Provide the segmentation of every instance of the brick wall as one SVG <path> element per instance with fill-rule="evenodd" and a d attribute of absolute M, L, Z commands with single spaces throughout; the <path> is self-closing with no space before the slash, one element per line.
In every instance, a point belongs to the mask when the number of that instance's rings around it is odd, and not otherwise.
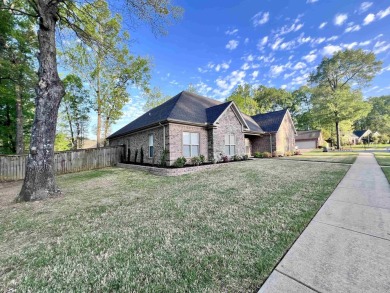
<path fill-rule="evenodd" d="M 276 150 L 277 148 L 276 143 L 275 134 L 271 134 L 272 144 L 272 150 L 271 147 L 270 134 L 265 134 L 261 137 L 253 137 L 251 138 L 252 150 L 252 154 L 254 154 L 256 152 L 271 152 Z"/>
<path fill-rule="evenodd" d="M 242 125 L 240 121 L 235 114 L 231 108 L 228 108 L 226 112 L 220 117 L 219 122 L 216 128 L 210 129 L 209 134 L 209 139 L 212 143 L 209 147 L 209 154 L 210 158 L 217 158 L 220 153 L 225 153 L 225 134 L 235 134 L 235 144 L 236 142 L 235 150 L 236 154 L 241 155 L 245 155 L 245 147 L 244 134 L 242 130 Z"/>
<path fill-rule="evenodd" d="M 206 162 L 208 159 L 208 132 L 206 127 L 194 126 L 181 124 L 177 124 L 169 123 L 169 150 L 170 154 L 169 165 L 173 165 L 176 159 L 183 156 L 183 132 L 199 133 L 199 155 L 204 155 L 206 158 Z M 191 158 L 187 158 L 187 162 L 188 160 Z"/>
<path fill-rule="evenodd" d="M 287 112 L 280 127 L 276 135 L 276 148 L 278 152 L 284 153 L 287 151 L 293 151 L 295 148 L 295 134 L 291 118 Z"/>
<path fill-rule="evenodd" d="M 137 162 L 140 162 L 141 154 L 141 147 L 143 148 L 144 156 L 144 163 L 156 164 L 160 164 L 161 157 L 163 150 L 163 135 L 164 133 L 163 126 L 159 126 L 157 127 L 135 133 L 122 137 L 118 138 L 110 139 L 110 146 L 121 145 L 126 145 L 126 151 L 125 158 L 127 159 L 128 155 L 128 151 L 130 148 L 130 160 L 134 163 L 136 149 L 138 151 L 137 158 Z M 150 158 L 149 155 L 149 134 L 153 134 L 154 144 L 154 156 Z M 168 149 L 169 143 L 169 136 L 167 135 L 169 131 L 169 125 L 165 126 L 166 137 L 165 144 Z"/>

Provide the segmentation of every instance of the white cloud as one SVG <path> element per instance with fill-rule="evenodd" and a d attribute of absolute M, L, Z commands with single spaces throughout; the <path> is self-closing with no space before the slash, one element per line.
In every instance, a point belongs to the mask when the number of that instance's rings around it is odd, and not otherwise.
<path fill-rule="evenodd" d="M 285 70 L 285 66 L 283 65 L 273 65 L 275 66 L 271 66 L 271 70 L 270 72 L 273 77 L 277 77 L 278 76 Z"/>
<path fill-rule="evenodd" d="M 302 59 L 303 59 L 308 62 L 310 63 L 314 61 L 315 59 L 316 61 L 317 55 L 318 54 L 311 53 L 307 55 L 302 57 Z"/>
<path fill-rule="evenodd" d="M 247 44 L 248 44 L 249 40 L 249 38 L 245 38 L 244 43 Z"/>
<path fill-rule="evenodd" d="M 271 46 L 272 50 L 276 50 L 279 49 L 280 44 L 282 43 L 284 39 L 282 38 L 277 38 L 273 44 Z"/>
<path fill-rule="evenodd" d="M 327 40 L 325 39 L 327 38 L 321 37 L 320 38 L 314 39 L 312 41 L 313 44 L 317 45 L 322 43 Z"/>
<path fill-rule="evenodd" d="M 249 69 L 250 69 L 250 67 L 248 63 L 244 63 L 241 67 L 241 69 L 245 71 Z"/>
<path fill-rule="evenodd" d="M 347 27 L 345 30 L 346 33 L 351 32 L 359 31 L 361 29 L 360 25 L 354 25 Z"/>
<path fill-rule="evenodd" d="M 306 37 L 305 38 L 303 33 L 298 37 L 297 41 L 300 45 L 301 44 L 307 43 L 313 40 L 312 39 L 310 36 Z"/>
<path fill-rule="evenodd" d="M 226 45 L 225 47 L 230 50 L 232 50 L 236 49 L 239 43 L 237 40 L 230 40 Z"/>
<path fill-rule="evenodd" d="M 247 56 L 242 58 L 248 62 L 250 62 L 254 61 L 255 57 L 255 56 L 251 54 Z"/>
<path fill-rule="evenodd" d="M 357 42 L 353 42 L 349 44 L 341 44 L 342 47 L 348 49 L 352 49 L 358 45 L 358 44 Z"/>
<path fill-rule="evenodd" d="M 359 12 L 362 13 L 363 13 L 369 9 L 373 4 L 372 2 L 365 2 L 361 3 L 361 4 L 359 8 Z"/>
<path fill-rule="evenodd" d="M 237 33 L 238 31 L 238 29 L 231 29 L 233 30 L 228 30 L 224 33 L 227 35 L 233 35 Z"/>
<path fill-rule="evenodd" d="M 327 25 L 327 22 L 322 22 L 319 26 L 319 27 L 317 28 L 322 29 Z"/>
<path fill-rule="evenodd" d="M 390 5 L 387 9 L 379 11 L 376 16 L 380 19 L 381 19 L 389 15 L 390 13 Z"/>
<path fill-rule="evenodd" d="M 359 43 L 359 46 L 366 46 L 370 44 L 372 42 L 369 40 L 362 42 Z"/>
<path fill-rule="evenodd" d="M 287 85 L 283 84 L 281 87 L 281 89 L 286 89 L 287 87 Z"/>
<path fill-rule="evenodd" d="M 231 61 L 227 62 L 223 62 L 222 64 L 220 64 L 222 68 L 222 69 L 226 70 L 229 69 Z"/>
<path fill-rule="evenodd" d="M 293 49 L 295 45 L 295 41 L 293 40 L 291 41 L 282 43 L 280 46 L 280 49 L 283 50 L 289 50 Z"/>
<path fill-rule="evenodd" d="M 301 76 L 297 77 L 292 80 L 291 85 L 301 85 L 306 83 L 308 79 L 309 75 L 309 73 L 306 73 Z"/>
<path fill-rule="evenodd" d="M 252 79 L 256 79 L 258 77 L 259 73 L 259 71 L 255 70 L 257 71 L 252 71 L 254 72 L 250 75 L 252 75 Z"/>
<path fill-rule="evenodd" d="M 323 48 L 322 53 L 324 55 L 331 55 L 336 52 L 341 50 L 343 49 L 339 46 L 335 45 L 328 45 Z"/>
<path fill-rule="evenodd" d="M 390 49 L 390 44 L 388 44 L 384 41 L 380 42 L 379 40 L 374 46 L 374 53 L 377 54 L 387 51 Z"/>
<path fill-rule="evenodd" d="M 337 36 L 334 36 L 327 38 L 328 43 L 330 41 L 332 41 L 336 40 L 340 37 Z"/>
<path fill-rule="evenodd" d="M 312 4 L 313 3 L 318 2 L 318 0 L 307 0 L 306 3 Z"/>
<path fill-rule="evenodd" d="M 337 14 L 334 19 L 334 24 L 338 26 L 339 26 L 343 25 L 348 18 L 348 15 L 346 14 L 340 13 L 342 14 Z"/>
<path fill-rule="evenodd" d="M 298 70 L 303 69 L 306 67 L 306 64 L 302 62 L 300 62 L 296 63 L 296 64 L 293 68 L 294 70 Z"/>
<path fill-rule="evenodd" d="M 268 38 L 269 40 L 268 36 L 264 36 L 266 37 L 261 38 L 258 43 L 257 46 L 257 47 L 259 50 L 263 50 L 265 45 L 268 43 Z"/>
<path fill-rule="evenodd" d="M 367 25 L 374 21 L 375 19 L 375 15 L 371 13 L 367 15 L 364 20 L 363 25 Z"/>
<path fill-rule="evenodd" d="M 215 80 L 216 85 L 217 83 L 218 89 L 214 90 L 214 93 L 223 97 L 228 95 L 233 88 L 239 84 L 243 84 L 245 79 L 246 75 L 245 71 L 240 71 L 236 70 L 224 78 L 219 77 L 219 78 Z"/>
<path fill-rule="evenodd" d="M 219 71 L 221 67 L 218 63 L 215 67 L 215 71 L 219 72 Z"/>
<path fill-rule="evenodd" d="M 269 20 L 269 12 L 260 12 L 258 13 L 252 17 L 252 19 L 254 27 L 256 27 L 260 25 L 262 25 L 268 22 Z"/>

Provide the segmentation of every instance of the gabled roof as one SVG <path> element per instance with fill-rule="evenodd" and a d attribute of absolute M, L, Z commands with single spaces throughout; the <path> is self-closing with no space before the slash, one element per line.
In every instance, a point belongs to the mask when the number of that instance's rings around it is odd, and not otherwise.
<path fill-rule="evenodd" d="M 358 137 L 360 138 L 367 132 L 371 133 L 371 131 L 369 130 L 357 130 L 353 131 L 353 133 L 354 134 Z"/>
<path fill-rule="evenodd" d="M 266 132 L 277 132 L 279 129 L 285 115 L 287 111 L 287 109 L 263 114 L 258 114 L 254 116 L 252 116 L 253 119 L 261 128 L 263 130 Z"/>
<path fill-rule="evenodd" d="M 185 91 L 182 92 L 160 105 L 150 110 L 144 114 L 108 137 L 110 139 L 143 129 L 165 122 L 172 121 L 179 121 L 188 123 L 210 125 L 214 124 L 226 109 L 234 105 L 234 108 L 239 120 L 242 120 L 243 125 L 248 126 L 247 131 L 263 133 L 262 129 L 249 117 L 245 117 L 240 112 L 233 102 L 222 103 L 218 101 L 202 96 Z"/>
<path fill-rule="evenodd" d="M 308 131 L 297 131 L 297 135 L 295 139 L 296 140 L 304 140 L 315 139 L 319 139 L 321 135 L 321 130 L 312 130 Z"/>

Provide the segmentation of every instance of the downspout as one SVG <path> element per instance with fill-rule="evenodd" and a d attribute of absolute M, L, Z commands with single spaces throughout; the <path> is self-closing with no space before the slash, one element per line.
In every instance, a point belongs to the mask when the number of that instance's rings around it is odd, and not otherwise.
<path fill-rule="evenodd" d="M 165 125 L 161 124 L 161 122 L 159 122 L 159 125 L 163 127 L 163 148 L 164 152 L 166 149 L 166 142 L 165 144 L 166 138 L 165 139 L 166 134 Z"/>

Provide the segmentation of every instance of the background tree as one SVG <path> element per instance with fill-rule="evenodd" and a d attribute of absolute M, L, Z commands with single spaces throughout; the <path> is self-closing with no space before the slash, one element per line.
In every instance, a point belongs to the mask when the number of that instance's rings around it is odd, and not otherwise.
<path fill-rule="evenodd" d="M 84 134 L 87 132 L 86 129 L 88 125 L 91 102 L 88 91 L 84 88 L 81 78 L 75 75 L 71 74 L 66 76 L 63 80 L 64 85 L 66 93 L 61 103 L 61 108 L 63 113 L 65 114 L 63 118 L 66 120 L 70 136 L 71 144 L 71 149 L 77 149 L 82 148 L 84 138 Z"/>
<path fill-rule="evenodd" d="M 251 116 L 259 113 L 260 109 L 257 102 L 253 97 L 254 93 L 253 87 L 252 86 L 248 84 L 243 84 L 245 85 L 239 85 L 234 89 L 232 93 L 227 99 L 227 101 L 233 101 L 237 105 L 241 112 Z"/>
<path fill-rule="evenodd" d="M 171 98 L 170 96 L 164 94 L 159 87 L 154 87 L 148 92 L 144 92 L 144 94 L 143 95 L 146 100 L 146 102 L 144 106 L 143 105 L 143 110 L 146 112 L 154 108 L 163 103 Z"/>
<path fill-rule="evenodd" d="M 382 96 L 380 97 L 373 97 L 369 98 L 367 102 L 372 106 L 372 110 L 368 114 L 366 117 L 355 122 L 355 129 L 369 129 L 373 131 L 378 131 L 382 136 L 382 134 L 386 135 L 390 134 L 390 96 Z"/>
<path fill-rule="evenodd" d="M 367 53 L 360 49 L 358 50 L 347 50 L 337 52 L 330 58 L 325 57 L 315 71 L 310 75 L 309 82 L 316 87 L 316 98 L 313 102 L 313 105 L 324 120 L 331 120 L 335 125 L 337 141 L 337 148 L 341 147 L 339 124 L 341 121 L 350 120 L 357 120 L 371 109 L 364 107 L 361 96 L 358 92 L 363 87 L 367 86 L 381 68 L 382 61 L 377 61 L 374 52 Z M 351 89 L 355 86 L 355 90 Z"/>
<path fill-rule="evenodd" d="M 30 17 L 37 22 L 39 51 L 38 58 L 39 67 L 38 74 L 38 82 L 36 87 L 35 110 L 35 116 L 31 134 L 30 153 L 27 160 L 26 169 L 26 174 L 22 188 L 18 198 L 20 200 L 29 201 L 48 197 L 59 192 L 56 184 L 53 164 L 54 154 L 54 143 L 56 132 L 56 124 L 59 106 L 64 93 L 64 88 L 58 75 L 57 64 L 56 39 L 56 31 L 59 21 L 65 26 L 69 27 L 85 42 L 96 42 L 95 37 L 82 30 L 83 22 L 79 15 L 88 14 L 88 12 L 71 0 L 46 0 L 24 1 L 15 1 L 1 2 L 0 10 L 10 11 Z M 126 0 L 127 12 L 134 18 L 150 24 L 153 30 L 164 33 L 166 24 L 180 15 L 181 9 L 171 4 L 170 0 L 158 1 Z"/>
<path fill-rule="evenodd" d="M 0 145 L 2 145 L 2 152 L 9 153 L 23 154 L 25 150 L 24 143 L 26 137 L 24 133 L 29 133 L 31 124 L 31 115 L 33 111 L 33 107 L 32 100 L 34 84 L 36 81 L 36 77 L 34 60 L 37 47 L 36 39 L 33 24 L 29 18 L 15 15 L 9 11 L 0 10 L 1 25 L 0 26 L 0 91 L 2 99 L 0 101 Z"/>
<path fill-rule="evenodd" d="M 75 41 L 73 46 L 69 46 L 63 53 L 65 63 L 87 81 L 92 91 L 91 92 L 94 98 L 94 109 L 97 113 L 97 146 L 100 147 L 107 136 L 108 130 L 112 124 L 121 117 L 123 106 L 130 101 L 130 97 L 127 91 L 127 87 L 130 83 L 135 84 L 147 91 L 147 83 L 149 79 L 149 64 L 148 60 L 140 57 L 136 57 L 130 54 L 126 44 L 129 38 L 128 33 L 121 33 L 121 16 L 117 14 L 112 16 L 107 3 L 102 0 L 97 0 L 93 2 L 85 5 L 85 9 L 90 14 L 80 14 L 79 18 L 82 20 L 82 29 L 99 42 L 97 43 L 83 43 Z M 92 14 L 94 21 L 90 20 Z M 104 130 L 102 137 L 102 129 Z"/>

